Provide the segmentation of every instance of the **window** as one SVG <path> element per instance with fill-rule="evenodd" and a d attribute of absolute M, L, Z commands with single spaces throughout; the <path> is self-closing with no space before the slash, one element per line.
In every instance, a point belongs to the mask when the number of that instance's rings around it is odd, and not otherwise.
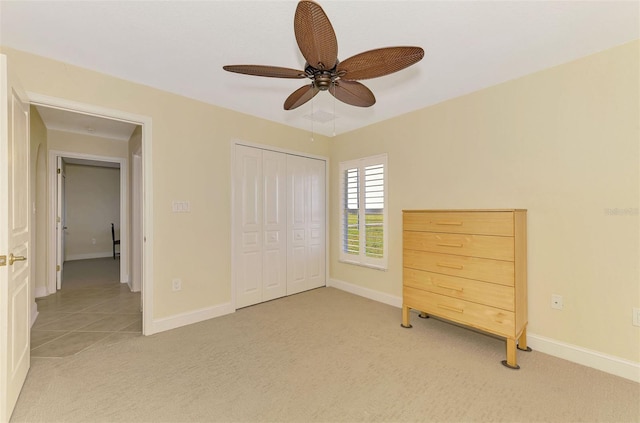
<path fill-rule="evenodd" d="M 341 233 L 341 240 L 340 261 L 387 269 L 387 199 L 386 190 L 387 154 L 376 156 L 340 163 Z"/>

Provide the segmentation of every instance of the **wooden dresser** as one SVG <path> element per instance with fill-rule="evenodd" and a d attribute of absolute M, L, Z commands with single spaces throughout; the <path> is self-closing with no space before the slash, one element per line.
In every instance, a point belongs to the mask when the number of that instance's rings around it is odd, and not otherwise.
<path fill-rule="evenodd" d="M 410 309 L 421 311 L 421 317 L 432 315 L 506 338 L 506 359 L 502 363 L 508 367 L 517 369 L 516 348 L 530 352 L 526 340 L 527 313 L 526 210 L 518 209 L 503 209 L 499 210 L 403 210 L 403 298 L 402 327 L 410 328 Z"/>

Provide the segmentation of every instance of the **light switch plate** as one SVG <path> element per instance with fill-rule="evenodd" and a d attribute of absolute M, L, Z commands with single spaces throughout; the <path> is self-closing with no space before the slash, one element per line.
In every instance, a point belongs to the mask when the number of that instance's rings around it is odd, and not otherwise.
<path fill-rule="evenodd" d="M 172 211 L 175 213 L 179 213 L 190 212 L 190 202 L 188 201 L 173 201 L 172 204 Z"/>

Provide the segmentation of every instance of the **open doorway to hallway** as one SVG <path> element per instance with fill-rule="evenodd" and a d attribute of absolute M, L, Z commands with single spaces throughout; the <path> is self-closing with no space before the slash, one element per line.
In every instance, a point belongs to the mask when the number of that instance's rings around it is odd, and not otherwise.
<path fill-rule="evenodd" d="M 139 168 L 132 179 L 130 164 L 134 161 L 141 167 L 143 127 L 139 124 L 42 105 L 32 106 L 32 135 L 38 138 L 38 158 L 35 163 L 36 195 L 34 207 L 36 215 L 35 244 L 41 246 L 38 252 L 38 263 L 45 264 L 35 269 L 34 284 L 37 312 L 32 328 L 32 356 L 53 357 L 74 354 L 90 346 L 142 333 L 143 246 L 142 217 L 132 215 L 143 212 L 143 198 L 135 198 L 135 211 L 132 205 L 135 195 L 142 196 L 142 173 Z M 114 257 L 111 229 L 112 222 L 120 243 L 117 247 L 118 256 Z"/>

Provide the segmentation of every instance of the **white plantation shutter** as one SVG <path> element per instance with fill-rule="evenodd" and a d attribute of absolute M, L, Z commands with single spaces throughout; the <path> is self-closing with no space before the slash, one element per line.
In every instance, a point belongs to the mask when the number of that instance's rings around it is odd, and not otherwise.
<path fill-rule="evenodd" d="M 341 243 L 340 260 L 342 261 L 387 269 L 387 205 L 386 184 L 387 154 L 340 163 L 341 211 Z"/>
<path fill-rule="evenodd" d="M 365 185 L 364 193 L 365 201 L 365 229 L 367 242 L 365 246 L 365 255 L 369 257 L 382 258 L 384 255 L 383 242 L 384 214 L 384 202 L 385 198 L 384 187 L 384 165 L 380 164 L 365 167 L 365 173 L 364 177 Z"/>

